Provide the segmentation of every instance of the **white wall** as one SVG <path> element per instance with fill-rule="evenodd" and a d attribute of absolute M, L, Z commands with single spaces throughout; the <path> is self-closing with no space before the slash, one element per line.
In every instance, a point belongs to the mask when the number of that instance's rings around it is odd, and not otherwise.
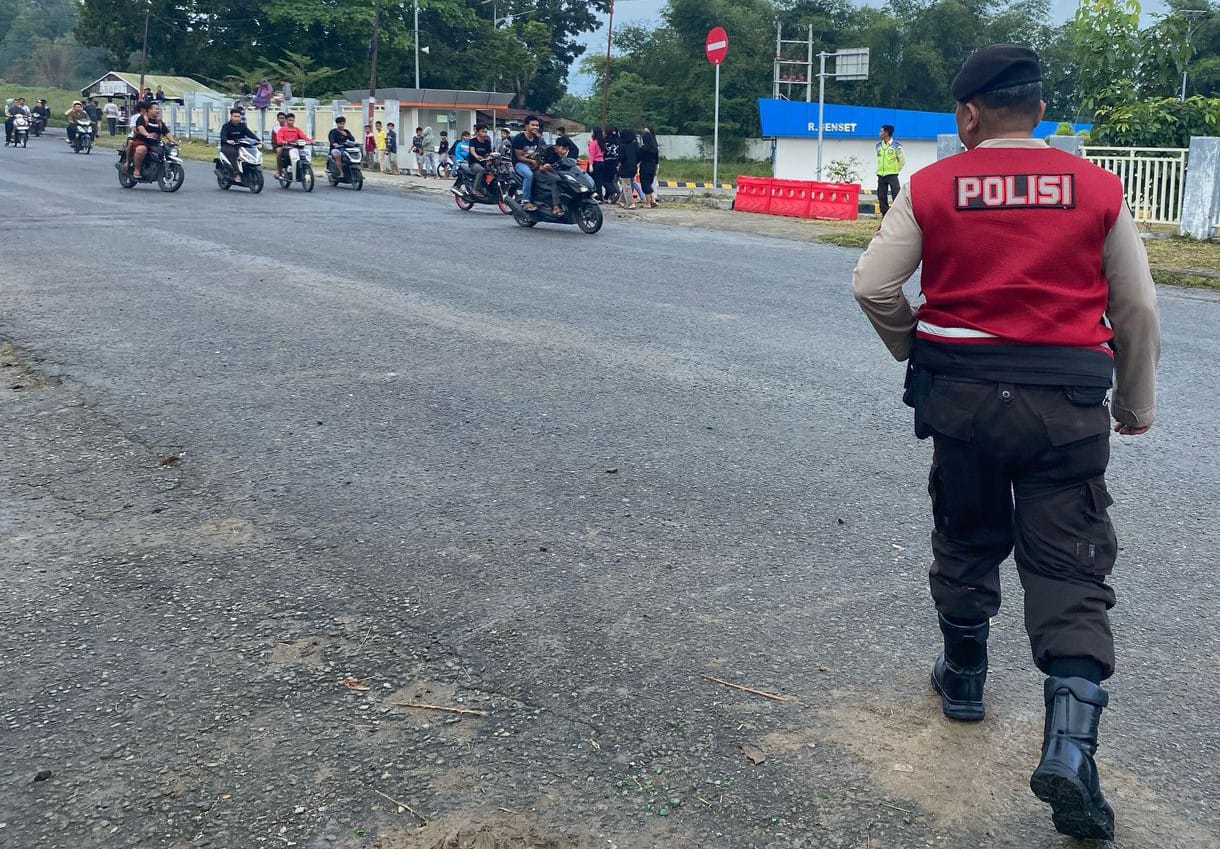
<path fill-rule="evenodd" d="M 817 160 L 817 140 L 801 138 L 778 138 L 776 148 L 775 177 L 781 179 L 816 180 Z M 857 169 L 864 188 L 875 188 L 876 142 L 870 139 L 835 139 L 826 138 L 823 142 L 823 175 L 832 161 L 854 156 L 861 162 Z M 902 141 L 906 163 L 899 178 L 905 183 L 912 173 L 936 161 L 937 149 L 935 140 Z"/>

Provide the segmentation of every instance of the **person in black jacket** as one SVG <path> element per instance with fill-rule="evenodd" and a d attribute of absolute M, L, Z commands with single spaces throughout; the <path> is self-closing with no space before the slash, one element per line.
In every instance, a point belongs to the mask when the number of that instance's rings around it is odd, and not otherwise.
<path fill-rule="evenodd" d="M 618 197 L 617 183 L 621 146 L 618 128 L 611 126 L 606 128 L 603 146 L 604 158 L 604 195 L 607 202 L 614 202 Z"/>
<path fill-rule="evenodd" d="M 640 148 L 634 130 L 624 129 L 619 132 L 619 151 L 618 176 L 620 184 L 619 205 L 629 209 L 634 209 L 638 206 L 633 199 L 633 185 L 638 165 Z"/>
<path fill-rule="evenodd" d="M 237 162 L 239 142 L 246 139 L 257 139 L 258 137 L 248 126 L 244 120 L 242 111 L 238 109 L 230 109 L 230 119 L 220 130 L 220 146 L 222 154 L 229 160 L 234 172 L 234 182 L 238 184 L 242 182 L 241 170 Z"/>
<path fill-rule="evenodd" d="M 639 174 L 644 203 L 647 208 L 653 208 L 657 207 L 654 185 L 659 163 L 659 147 L 655 133 L 650 127 L 645 127 L 642 134 L 639 156 Z"/>

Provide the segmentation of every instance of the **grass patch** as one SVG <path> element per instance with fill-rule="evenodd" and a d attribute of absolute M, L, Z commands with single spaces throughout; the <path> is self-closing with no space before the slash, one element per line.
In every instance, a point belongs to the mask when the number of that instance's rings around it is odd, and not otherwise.
<path fill-rule="evenodd" d="M 708 182 L 712 180 L 713 164 L 711 160 L 684 159 L 663 159 L 659 164 L 658 179 L 669 181 Z M 738 175 L 765 177 L 772 177 L 772 167 L 770 161 L 720 161 L 718 177 L 722 183 L 734 183 Z"/>
<path fill-rule="evenodd" d="M 877 231 L 878 220 L 872 219 L 862 219 L 854 222 L 828 223 L 824 225 L 825 229 L 818 232 L 817 241 L 843 247 L 866 248 Z"/>
<path fill-rule="evenodd" d="M 1154 280 L 1159 284 L 1192 287 L 1220 289 L 1220 241 L 1198 241 L 1184 237 L 1173 235 L 1166 237 L 1152 237 L 1144 240 Z"/>

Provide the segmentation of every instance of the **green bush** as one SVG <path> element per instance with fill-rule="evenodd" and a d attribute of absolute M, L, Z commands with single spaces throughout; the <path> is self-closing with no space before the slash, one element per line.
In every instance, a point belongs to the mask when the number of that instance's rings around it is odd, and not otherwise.
<path fill-rule="evenodd" d="M 1123 147 L 1188 148 L 1191 136 L 1215 136 L 1220 130 L 1220 98 L 1208 98 L 1193 96 L 1183 101 L 1172 98 L 1148 100 L 1102 108 L 1097 111 L 1090 141 L 1093 145 Z"/>

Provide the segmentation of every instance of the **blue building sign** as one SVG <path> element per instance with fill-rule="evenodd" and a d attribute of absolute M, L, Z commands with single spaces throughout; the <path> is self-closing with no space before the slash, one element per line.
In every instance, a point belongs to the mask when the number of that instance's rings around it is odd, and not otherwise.
<path fill-rule="evenodd" d="M 957 134 L 954 114 L 825 103 L 823 118 L 823 134 L 825 138 L 845 138 L 876 139 L 881 124 L 892 124 L 895 128 L 895 137 L 902 141 L 933 140 L 940 134 Z M 763 137 L 817 138 L 818 103 L 759 98 L 759 105 Z M 1033 131 L 1035 138 L 1054 134 L 1060 123 L 1055 121 L 1043 121 Z M 1091 129 L 1091 124 L 1073 124 L 1077 132 Z"/>

